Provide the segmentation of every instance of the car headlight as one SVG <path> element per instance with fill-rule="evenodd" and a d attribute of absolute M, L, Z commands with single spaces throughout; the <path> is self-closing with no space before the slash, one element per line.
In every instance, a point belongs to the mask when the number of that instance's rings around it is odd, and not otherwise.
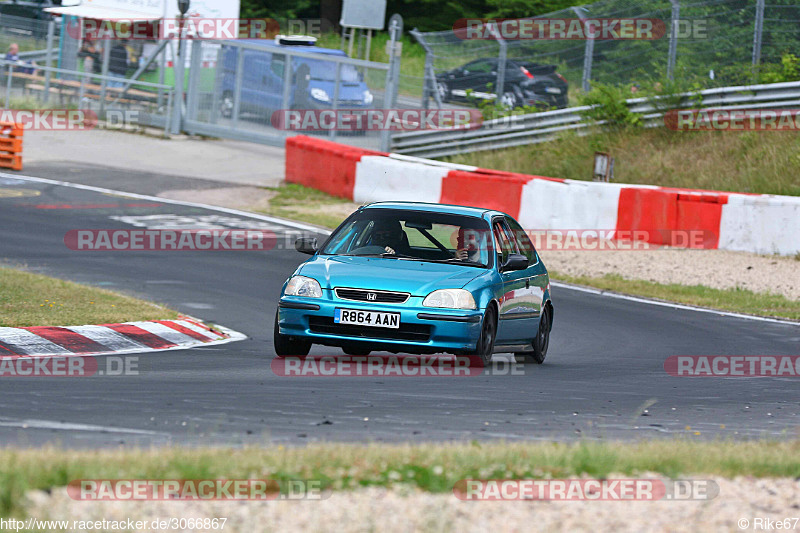
<path fill-rule="evenodd" d="M 320 284 L 314 279 L 303 276 L 295 276 L 290 279 L 285 290 L 284 295 L 291 296 L 300 296 L 314 298 L 319 298 L 322 296 Z"/>
<path fill-rule="evenodd" d="M 432 307 L 458 309 L 476 309 L 476 304 L 472 295 L 469 291 L 462 289 L 444 289 L 437 290 L 429 294 L 424 300 L 422 305 L 428 307 Z"/>
<path fill-rule="evenodd" d="M 317 100 L 325 102 L 329 102 L 330 98 L 327 92 L 322 89 L 318 88 L 311 88 L 310 93 L 313 98 Z"/>
<path fill-rule="evenodd" d="M 363 94 L 363 99 L 365 104 L 370 104 L 372 103 L 374 98 L 372 94 L 369 90 L 365 90 Z"/>

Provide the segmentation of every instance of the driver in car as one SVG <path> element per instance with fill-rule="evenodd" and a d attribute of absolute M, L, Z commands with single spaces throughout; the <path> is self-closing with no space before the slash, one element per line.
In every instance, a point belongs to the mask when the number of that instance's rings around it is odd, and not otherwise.
<path fill-rule="evenodd" d="M 456 246 L 456 258 L 463 261 L 480 262 L 480 257 L 481 253 L 479 245 L 479 240 L 481 236 L 479 230 L 469 228 L 461 227 L 458 231 Z"/>
<path fill-rule="evenodd" d="M 370 245 L 381 246 L 389 254 L 397 254 L 396 249 L 402 249 L 404 242 L 403 238 L 404 234 L 400 222 L 396 220 L 382 219 L 376 219 L 373 224 L 372 234 L 370 240 Z"/>

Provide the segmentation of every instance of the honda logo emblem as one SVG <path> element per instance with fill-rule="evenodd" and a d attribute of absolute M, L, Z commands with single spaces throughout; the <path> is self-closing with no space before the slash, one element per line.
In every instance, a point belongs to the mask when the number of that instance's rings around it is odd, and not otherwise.
<path fill-rule="evenodd" d="M 370 292 L 368 293 L 367 294 L 367 300 L 371 301 L 375 301 L 377 297 L 377 294 L 375 293 Z"/>

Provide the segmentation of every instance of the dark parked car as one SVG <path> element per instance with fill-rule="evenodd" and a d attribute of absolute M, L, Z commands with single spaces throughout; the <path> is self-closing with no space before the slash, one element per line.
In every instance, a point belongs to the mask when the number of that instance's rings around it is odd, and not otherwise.
<path fill-rule="evenodd" d="M 506 63 L 503 93 L 500 98 L 503 105 L 508 108 L 520 107 L 525 105 L 546 108 L 552 107 L 563 108 L 567 106 L 568 83 L 564 77 L 557 73 L 555 65 L 542 65 L 509 58 Z M 475 99 L 494 100 L 498 96 L 494 93 L 497 83 L 498 59 L 485 58 L 476 60 L 454 69 L 437 75 L 437 89 L 442 101 L 470 101 Z"/>

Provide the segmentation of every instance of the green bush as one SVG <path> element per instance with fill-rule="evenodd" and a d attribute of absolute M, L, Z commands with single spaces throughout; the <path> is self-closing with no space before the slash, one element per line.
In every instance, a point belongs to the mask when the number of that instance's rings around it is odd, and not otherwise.
<path fill-rule="evenodd" d="M 580 113 L 585 117 L 596 122 L 605 122 L 606 127 L 619 128 L 638 127 L 642 125 L 642 118 L 640 114 L 631 112 L 626 103 L 627 99 L 633 97 L 628 86 L 620 86 L 598 83 L 593 85 L 590 92 L 579 95 L 579 104 L 593 107 Z"/>

